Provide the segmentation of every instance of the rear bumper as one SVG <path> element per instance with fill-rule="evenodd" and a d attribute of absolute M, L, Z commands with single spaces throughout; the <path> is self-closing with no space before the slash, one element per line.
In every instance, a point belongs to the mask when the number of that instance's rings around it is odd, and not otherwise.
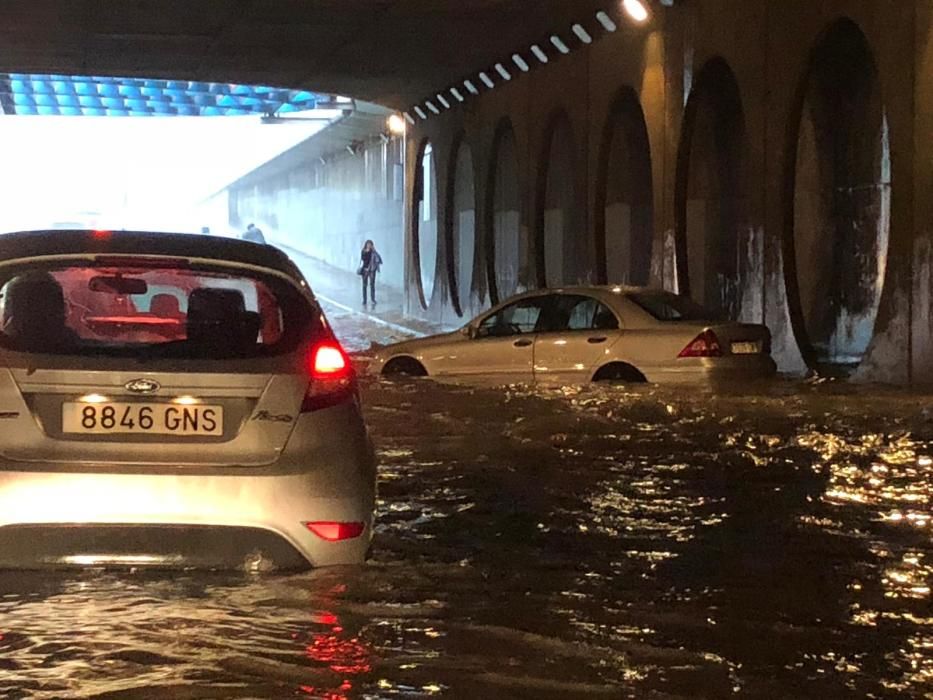
<path fill-rule="evenodd" d="M 770 355 L 733 355 L 719 358 L 682 358 L 665 365 L 644 370 L 648 381 L 659 383 L 699 383 L 715 385 L 726 385 L 740 387 L 742 382 L 751 382 L 771 378 L 776 374 L 776 364 Z"/>
<path fill-rule="evenodd" d="M 364 560 L 373 532 L 374 482 L 344 483 L 335 490 L 331 470 L 301 474 L 245 475 L 128 474 L 31 471 L 0 471 L 0 567 L 62 567 L 86 565 L 233 568 L 264 570 L 360 563 Z M 316 521 L 363 522 L 366 528 L 360 538 L 330 543 L 311 533 L 303 523 Z"/>

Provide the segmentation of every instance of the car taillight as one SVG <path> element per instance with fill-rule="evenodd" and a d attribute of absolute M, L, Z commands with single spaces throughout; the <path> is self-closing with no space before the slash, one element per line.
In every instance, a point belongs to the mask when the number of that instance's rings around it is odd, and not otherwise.
<path fill-rule="evenodd" d="M 349 358 L 337 340 L 330 339 L 318 343 L 312 348 L 309 359 L 310 382 L 302 407 L 303 412 L 318 410 L 340 403 L 355 391 L 354 372 Z"/>
<path fill-rule="evenodd" d="M 718 338 L 713 331 L 707 329 L 701 333 L 692 341 L 679 353 L 678 358 L 715 357 L 722 357 L 722 351 Z"/>
<path fill-rule="evenodd" d="M 365 528 L 364 522 L 343 522 L 326 521 L 322 522 L 305 522 L 307 529 L 322 539 L 333 542 L 356 538 L 362 534 Z"/>

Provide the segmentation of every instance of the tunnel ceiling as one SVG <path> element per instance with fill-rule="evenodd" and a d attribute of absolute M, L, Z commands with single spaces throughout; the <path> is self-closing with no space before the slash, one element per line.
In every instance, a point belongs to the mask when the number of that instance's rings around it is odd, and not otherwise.
<path fill-rule="evenodd" d="M 6 0 L 0 4 L 0 72 L 139 77 L 272 85 L 342 94 L 402 109 L 443 88 L 558 32 L 567 39 L 572 22 L 592 25 L 596 11 L 612 8 L 616 1 L 508 0 L 196 0 Z"/>

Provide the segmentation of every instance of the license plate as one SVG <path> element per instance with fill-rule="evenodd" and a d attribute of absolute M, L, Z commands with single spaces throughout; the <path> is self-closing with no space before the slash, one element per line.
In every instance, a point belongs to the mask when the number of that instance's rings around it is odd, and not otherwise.
<path fill-rule="evenodd" d="M 760 353 L 760 345 L 756 342 L 735 342 L 731 344 L 731 350 L 732 354 L 756 354 Z"/>
<path fill-rule="evenodd" d="M 159 403 L 123 403 L 117 402 L 97 403 L 65 402 L 62 411 L 62 429 L 64 433 L 81 434 L 149 434 L 191 437 L 223 435 L 223 407 L 215 405 L 179 405 Z"/>

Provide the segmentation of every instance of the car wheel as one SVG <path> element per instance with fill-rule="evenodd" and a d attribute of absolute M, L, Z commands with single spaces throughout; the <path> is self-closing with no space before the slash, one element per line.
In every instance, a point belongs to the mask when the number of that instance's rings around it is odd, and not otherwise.
<path fill-rule="evenodd" d="M 391 378 L 418 377 L 427 376 L 427 372 L 423 365 L 412 357 L 398 357 L 390 360 L 385 366 L 382 371 L 383 376 Z"/>
<path fill-rule="evenodd" d="M 631 365 L 624 363 L 613 363 L 601 367 L 596 373 L 593 378 L 593 382 L 625 384 L 639 384 L 648 382 L 645 376 L 637 369 Z"/>

